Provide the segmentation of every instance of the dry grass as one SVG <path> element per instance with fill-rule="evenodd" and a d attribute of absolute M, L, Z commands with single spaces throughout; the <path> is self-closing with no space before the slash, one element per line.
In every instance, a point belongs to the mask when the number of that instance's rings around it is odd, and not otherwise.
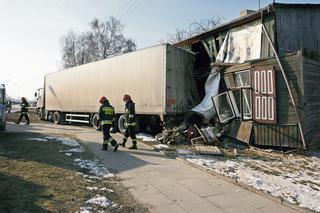
<path fill-rule="evenodd" d="M 62 144 L 53 141 L 45 142 L 41 142 L 28 139 L 42 136 L 36 134 L 0 133 L 0 212 L 74 212 L 79 211 L 80 207 L 86 206 L 84 202 L 98 194 L 105 196 L 119 205 L 112 207 L 105 208 L 94 205 L 95 211 L 102 210 L 106 212 L 147 212 L 145 208 L 135 202 L 132 196 L 119 182 L 116 178 L 102 179 L 89 179 L 94 182 L 89 182 L 79 171 L 74 165 L 74 159 L 81 157 L 87 159 L 93 159 L 92 154 L 88 152 L 80 153 L 74 153 L 70 158 L 58 150 L 64 150 L 70 148 Z M 115 192 L 89 190 L 85 187 L 109 188 Z M 87 171 L 80 171 L 85 173 Z"/>

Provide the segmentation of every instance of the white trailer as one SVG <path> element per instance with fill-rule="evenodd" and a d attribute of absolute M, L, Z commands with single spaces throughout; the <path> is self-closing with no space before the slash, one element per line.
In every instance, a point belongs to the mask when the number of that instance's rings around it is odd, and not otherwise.
<path fill-rule="evenodd" d="M 117 117 L 124 113 L 124 104 L 122 98 L 124 94 L 130 94 L 135 103 L 137 116 L 142 129 L 149 125 L 152 128 L 159 128 L 161 122 L 182 114 L 188 111 L 199 102 L 195 81 L 192 75 L 194 55 L 182 49 L 174 47 L 168 44 L 162 44 L 122 55 L 56 72 L 45 75 L 44 82 L 44 88 L 37 91 L 38 103 L 38 113 L 41 118 L 51 118 L 54 123 L 60 123 L 64 121 L 73 122 L 81 122 L 90 123 L 97 127 L 97 113 L 99 106 L 99 98 L 104 95 L 115 108 Z M 123 122 L 120 118 L 119 122 Z"/>

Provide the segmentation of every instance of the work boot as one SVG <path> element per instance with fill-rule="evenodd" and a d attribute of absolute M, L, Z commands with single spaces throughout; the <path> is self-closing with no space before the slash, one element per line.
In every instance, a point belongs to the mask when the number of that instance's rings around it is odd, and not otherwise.
<path fill-rule="evenodd" d="M 113 150 L 115 153 L 118 149 L 119 145 L 117 144 L 116 143 Z"/>
<path fill-rule="evenodd" d="M 129 149 L 137 149 L 137 146 L 135 145 L 131 145 L 133 146 L 129 147 Z"/>
<path fill-rule="evenodd" d="M 104 146 L 100 149 L 103 150 L 107 151 L 108 149 L 108 145 L 102 145 Z"/>

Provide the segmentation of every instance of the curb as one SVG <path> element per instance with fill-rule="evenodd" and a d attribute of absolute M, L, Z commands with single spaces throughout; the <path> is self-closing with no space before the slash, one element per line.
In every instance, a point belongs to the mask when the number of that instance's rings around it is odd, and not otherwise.
<path fill-rule="evenodd" d="M 176 157 L 176 160 L 187 164 L 193 167 L 208 173 L 219 178 L 241 187 L 247 190 L 255 193 L 279 204 L 283 205 L 299 212 L 310 213 L 315 213 L 315 211 L 305 208 L 298 206 L 287 201 L 279 197 L 276 197 L 263 191 L 254 188 L 245 184 L 238 182 L 231 178 L 226 176 L 224 176 L 212 170 L 190 162 L 185 159 L 180 157 Z"/>

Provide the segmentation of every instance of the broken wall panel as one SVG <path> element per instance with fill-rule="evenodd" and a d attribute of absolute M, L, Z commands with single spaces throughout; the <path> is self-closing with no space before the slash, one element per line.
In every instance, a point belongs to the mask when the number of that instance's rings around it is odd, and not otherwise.
<path fill-rule="evenodd" d="M 252 130 L 253 124 L 252 122 L 242 122 L 239 120 L 235 120 L 232 122 L 232 126 L 229 135 L 230 137 L 238 140 L 249 144 L 250 143 Z"/>
<path fill-rule="evenodd" d="M 254 124 L 253 127 L 254 137 L 253 144 L 256 145 L 275 147 L 296 148 L 302 148 L 301 138 L 300 135 L 299 130 L 297 125 L 272 125 Z"/>

